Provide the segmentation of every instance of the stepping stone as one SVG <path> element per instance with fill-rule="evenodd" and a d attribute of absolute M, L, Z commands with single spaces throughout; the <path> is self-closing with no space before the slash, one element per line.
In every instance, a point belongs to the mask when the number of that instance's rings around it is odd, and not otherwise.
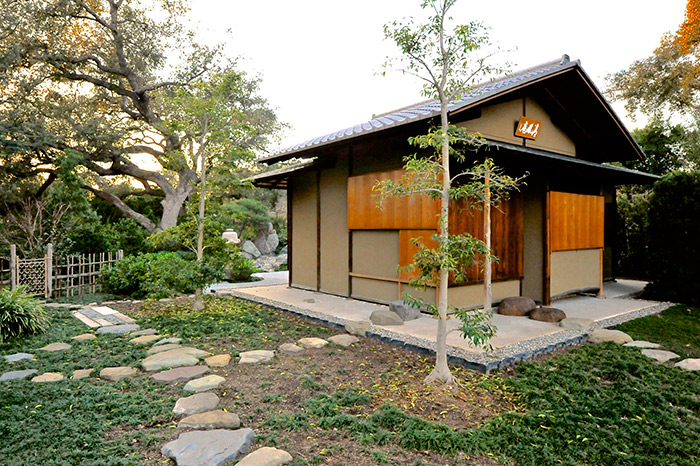
<path fill-rule="evenodd" d="M 8 362 L 14 362 L 22 360 L 31 359 L 35 358 L 33 354 L 25 353 L 15 353 L 13 354 L 4 356 L 5 360 Z"/>
<path fill-rule="evenodd" d="M 624 344 L 623 346 L 628 347 L 632 347 L 646 349 L 656 349 L 660 348 L 661 345 L 659 344 L 641 340 L 639 341 L 632 341 Z"/>
<path fill-rule="evenodd" d="M 155 374 L 152 376 L 153 380 L 161 383 L 172 384 L 186 382 L 199 377 L 200 377 L 211 370 L 206 366 L 190 366 L 186 367 L 180 367 Z"/>
<path fill-rule="evenodd" d="M 38 350 L 51 352 L 60 351 L 66 350 L 72 348 L 72 346 L 68 344 L 64 343 L 52 343 L 50 344 L 45 346 L 41 348 Z"/>
<path fill-rule="evenodd" d="M 147 344 L 160 339 L 163 338 L 161 335 L 143 335 L 129 340 L 129 343 L 138 345 L 142 345 Z"/>
<path fill-rule="evenodd" d="M 319 338 L 310 337 L 308 338 L 303 338 L 298 341 L 298 344 L 302 347 L 308 349 L 318 349 L 323 347 L 329 344 L 329 341 Z"/>
<path fill-rule="evenodd" d="M 111 381 L 117 381 L 123 378 L 130 378 L 137 374 L 137 369 L 131 367 L 125 366 L 121 366 L 119 367 L 113 367 L 105 368 L 100 371 L 99 378 Z"/>
<path fill-rule="evenodd" d="M 223 367 L 229 364 L 231 359 L 231 355 L 227 354 L 221 354 L 206 358 L 205 361 L 206 364 L 211 367 Z"/>
<path fill-rule="evenodd" d="M 264 350 L 252 350 L 254 351 L 241 352 L 240 357 L 239 364 L 263 363 L 271 361 L 274 356 L 274 351 Z"/>
<path fill-rule="evenodd" d="M 349 347 L 353 344 L 359 342 L 359 339 L 355 336 L 347 334 L 342 334 L 336 335 L 327 339 L 331 342 L 344 347 Z"/>
<path fill-rule="evenodd" d="M 618 344 L 622 344 L 627 343 L 634 340 L 627 334 L 621 331 L 616 330 L 600 329 L 596 329 L 588 336 L 588 340 L 592 343 L 599 343 L 606 342 L 610 341 Z"/>
<path fill-rule="evenodd" d="M 209 353 L 193 348 L 182 347 L 154 354 L 144 359 L 141 363 L 143 368 L 147 371 L 152 371 L 184 366 L 192 366 L 198 364 L 200 358 Z"/>
<path fill-rule="evenodd" d="M 89 369 L 84 369 L 76 370 L 73 372 L 72 379 L 74 380 L 78 380 L 89 377 L 93 370 L 92 368 L 87 368 Z"/>
<path fill-rule="evenodd" d="M 0 377 L 0 381 L 17 380 L 23 379 L 38 372 L 36 369 L 30 369 L 28 370 L 12 371 L 4 373 Z"/>
<path fill-rule="evenodd" d="M 282 353 L 290 355 L 297 355 L 305 352 L 305 349 L 292 343 L 286 343 L 279 346 L 278 350 Z"/>
<path fill-rule="evenodd" d="M 79 311 L 72 311 L 71 314 L 86 325 L 91 328 L 96 328 L 100 327 L 100 324 L 89 318 L 83 314 Z"/>
<path fill-rule="evenodd" d="M 644 349 L 640 352 L 645 356 L 655 360 L 660 363 L 664 363 L 672 359 L 679 358 L 679 355 L 670 351 L 651 349 Z"/>
<path fill-rule="evenodd" d="M 187 415 L 201 413 L 213 410 L 218 406 L 219 398 L 216 394 L 209 392 L 205 393 L 200 393 L 178 399 L 173 409 L 173 413 L 179 415 Z"/>
<path fill-rule="evenodd" d="M 209 375 L 196 379 L 190 380 L 183 388 L 183 390 L 191 392 L 202 392 L 217 388 L 226 380 L 225 378 L 217 375 Z"/>
<path fill-rule="evenodd" d="M 153 344 L 153 348 L 154 347 L 167 344 L 178 344 L 182 342 L 182 338 L 176 337 L 171 337 L 159 341 Z"/>
<path fill-rule="evenodd" d="M 154 346 L 147 350 L 147 354 L 150 355 L 159 353 L 176 349 L 182 348 L 183 347 L 179 344 L 171 343 L 172 344 L 167 344 L 158 346 Z"/>
<path fill-rule="evenodd" d="M 345 329 L 348 333 L 359 336 L 366 336 L 366 334 L 371 328 L 371 321 L 348 321 L 345 325 Z"/>
<path fill-rule="evenodd" d="M 174 459 L 178 466 L 218 466 L 233 461 L 247 452 L 255 436 L 253 430 L 248 428 L 233 430 L 222 429 L 206 431 L 194 431 L 183 433 L 175 440 L 168 443 L 160 450 L 164 456 Z"/>
<path fill-rule="evenodd" d="M 240 420 L 238 415 L 221 410 L 217 410 L 198 414 L 191 415 L 182 419 L 178 424 L 178 428 L 189 428 L 202 430 L 219 429 L 238 429 L 240 426 Z"/>
<path fill-rule="evenodd" d="M 38 376 L 37 376 L 31 379 L 32 382 L 42 383 L 43 382 L 52 382 L 59 381 L 64 379 L 63 375 L 59 373 L 54 373 L 48 372 Z"/>
<path fill-rule="evenodd" d="M 138 331 L 141 327 L 137 324 L 121 324 L 119 325 L 113 325 L 101 327 L 96 330 L 97 334 L 125 334 L 129 333 L 133 331 Z"/>
<path fill-rule="evenodd" d="M 86 334 L 83 334 L 72 337 L 73 340 L 80 341 L 94 340 L 97 338 L 94 334 L 88 333 L 84 333 Z"/>
<path fill-rule="evenodd" d="M 559 326 L 566 329 L 572 330 L 583 331 L 583 332 L 588 331 L 593 324 L 594 324 L 594 320 L 590 319 L 580 318 L 567 317 L 559 322 Z"/>
<path fill-rule="evenodd" d="M 403 325 L 403 321 L 399 315 L 394 312 L 387 310 L 375 310 L 370 316 L 370 320 L 372 324 L 379 325 L 383 325 L 387 326 L 394 325 Z"/>
<path fill-rule="evenodd" d="M 692 359 L 686 359 L 676 363 L 674 366 L 689 371 L 700 371 L 700 359 L 694 358 L 696 359 L 690 358 Z"/>
<path fill-rule="evenodd" d="M 105 306 L 91 306 L 91 309 L 96 312 L 104 316 L 111 315 L 115 314 L 117 311 L 109 307 Z"/>
<path fill-rule="evenodd" d="M 241 461 L 237 463 L 237 466 L 278 466 L 290 463 L 293 461 L 293 457 L 286 451 L 270 447 L 262 447 L 244 457 Z"/>
<path fill-rule="evenodd" d="M 124 322 L 128 324 L 134 324 L 136 321 L 132 318 L 125 315 L 119 312 L 116 312 L 111 316 L 117 319 L 119 321 Z"/>
<path fill-rule="evenodd" d="M 131 336 L 134 337 L 150 335 L 155 335 L 157 334 L 157 330 L 153 329 L 143 329 L 145 330 L 141 330 L 131 333 L 130 337 Z"/>

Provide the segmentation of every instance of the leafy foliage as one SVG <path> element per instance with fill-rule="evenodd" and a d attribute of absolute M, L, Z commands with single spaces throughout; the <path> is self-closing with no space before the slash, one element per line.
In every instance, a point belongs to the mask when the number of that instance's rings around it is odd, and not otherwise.
<path fill-rule="evenodd" d="M 50 322 L 49 316 L 42 304 L 32 296 L 25 293 L 23 287 L 19 287 L 14 290 L 4 289 L 0 289 L 0 342 L 9 339 L 44 332 L 49 328 Z"/>
<path fill-rule="evenodd" d="M 188 294 L 208 284 L 221 278 L 221 272 L 204 264 L 186 260 L 183 256 L 173 252 L 158 252 L 126 257 L 111 268 L 101 273 L 101 281 L 105 290 L 112 293 L 137 298 L 146 298 L 157 299 L 170 297 L 179 294 Z"/>
<path fill-rule="evenodd" d="M 262 202 L 258 200 L 249 198 L 244 198 L 229 203 L 222 206 L 222 212 L 232 223 L 234 229 L 239 232 L 241 238 L 253 239 L 264 227 L 266 223 L 274 221 L 269 214 L 269 208 Z"/>
<path fill-rule="evenodd" d="M 653 269 L 649 249 L 649 238 L 648 234 L 649 226 L 648 216 L 650 191 L 640 191 L 624 187 L 617 193 L 617 219 L 619 227 L 616 237 L 616 246 L 614 250 L 616 255 L 617 264 L 616 275 L 623 277 L 637 278 L 648 280 Z"/>

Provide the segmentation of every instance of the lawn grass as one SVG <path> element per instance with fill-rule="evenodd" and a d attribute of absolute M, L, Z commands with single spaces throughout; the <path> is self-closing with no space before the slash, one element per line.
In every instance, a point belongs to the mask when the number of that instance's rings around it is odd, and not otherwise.
<path fill-rule="evenodd" d="M 700 309 L 682 305 L 673 306 L 658 314 L 634 320 L 618 326 L 617 329 L 626 332 L 636 340 L 645 340 L 660 344 L 665 348 L 678 354 L 683 358 L 700 358 Z"/>

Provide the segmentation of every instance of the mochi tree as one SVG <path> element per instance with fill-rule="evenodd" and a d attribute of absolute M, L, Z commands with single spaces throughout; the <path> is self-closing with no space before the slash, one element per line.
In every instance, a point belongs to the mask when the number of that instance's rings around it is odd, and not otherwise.
<path fill-rule="evenodd" d="M 404 296 L 409 304 L 428 308 L 437 316 L 436 363 L 425 382 L 441 381 L 449 383 L 457 382 L 447 363 L 447 329 L 448 311 L 453 310 L 461 322 L 459 332 L 473 345 L 486 347 L 495 330 L 491 323 L 491 273 L 490 214 L 491 207 L 507 197 L 510 190 L 516 189 L 523 179 L 508 176 L 489 159 L 479 160 L 471 168 L 452 175 L 450 161 L 466 164 L 468 150 L 475 152 L 488 144 L 481 136 L 451 124 L 448 119 L 448 105 L 468 91 L 475 81 L 499 71 L 487 62 L 493 53 L 483 51 L 490 45 L 485 27 L 479 21 L 451 27 L 452 18 L 447 15 L 457 0 L 424 0 L 421 7 L 429 12 L 428 22 L 418 25 L 411 20 L 390 23 L 384 26 L 385 37 L 394 41 L 402 55 L 386 64 L 424 81 L 423 93 L 441 103 L 439 124 L 428 133 L 411 138 L 408 142 L 422 150 L 405 159 L 405 174 L 398 181 L 382 180 L 373 187 L 379 194 L 380 202 L 390 196 L 427 195 L 440 202 L 438 234 L 433 237 L 436 247 L 428 247 L 419 237 L 413 241 L 419 247 L 410 268 L 418 272 L 409 284 L 421 288 L 433 286 L 439 289 L 437 306 L 428 305 L 420 299 Z M 448 288 L 451 273 L 457 282 L 467 280 L 467 269 L 478 263 L 483 264 L 485 289 L 484 310 L 458 309 L 448 303 Z M 450 235 L 449 217 L 451 201 L 464 201 L 472 208 L 484 208 L 484 241 L 467 234 Z"/>

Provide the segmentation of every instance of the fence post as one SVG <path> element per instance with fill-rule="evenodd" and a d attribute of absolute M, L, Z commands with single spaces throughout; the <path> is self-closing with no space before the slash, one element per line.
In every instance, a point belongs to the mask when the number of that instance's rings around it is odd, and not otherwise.
<path fill-rule="evenodd" d="M 17 267 L 18 263 L 17 260 L 16 245 L 10 245 L 10 289 L 13 290 L 17 288 Z"/>
<path fill-rule="evenodd" d="M 123 258 L 123 249 L 119 249 L 117 252 L 117 261 L 121 261 Z"/>
<path fill-rule="evenodd" d="M 48 299 L 52 297 L 53 287 L 53 247 L 52 243 L 48 243 L 47 249 L 47 253 L 45 265 L 45 277 L 46 281 L 45 292 L 45 298 Z"/>

